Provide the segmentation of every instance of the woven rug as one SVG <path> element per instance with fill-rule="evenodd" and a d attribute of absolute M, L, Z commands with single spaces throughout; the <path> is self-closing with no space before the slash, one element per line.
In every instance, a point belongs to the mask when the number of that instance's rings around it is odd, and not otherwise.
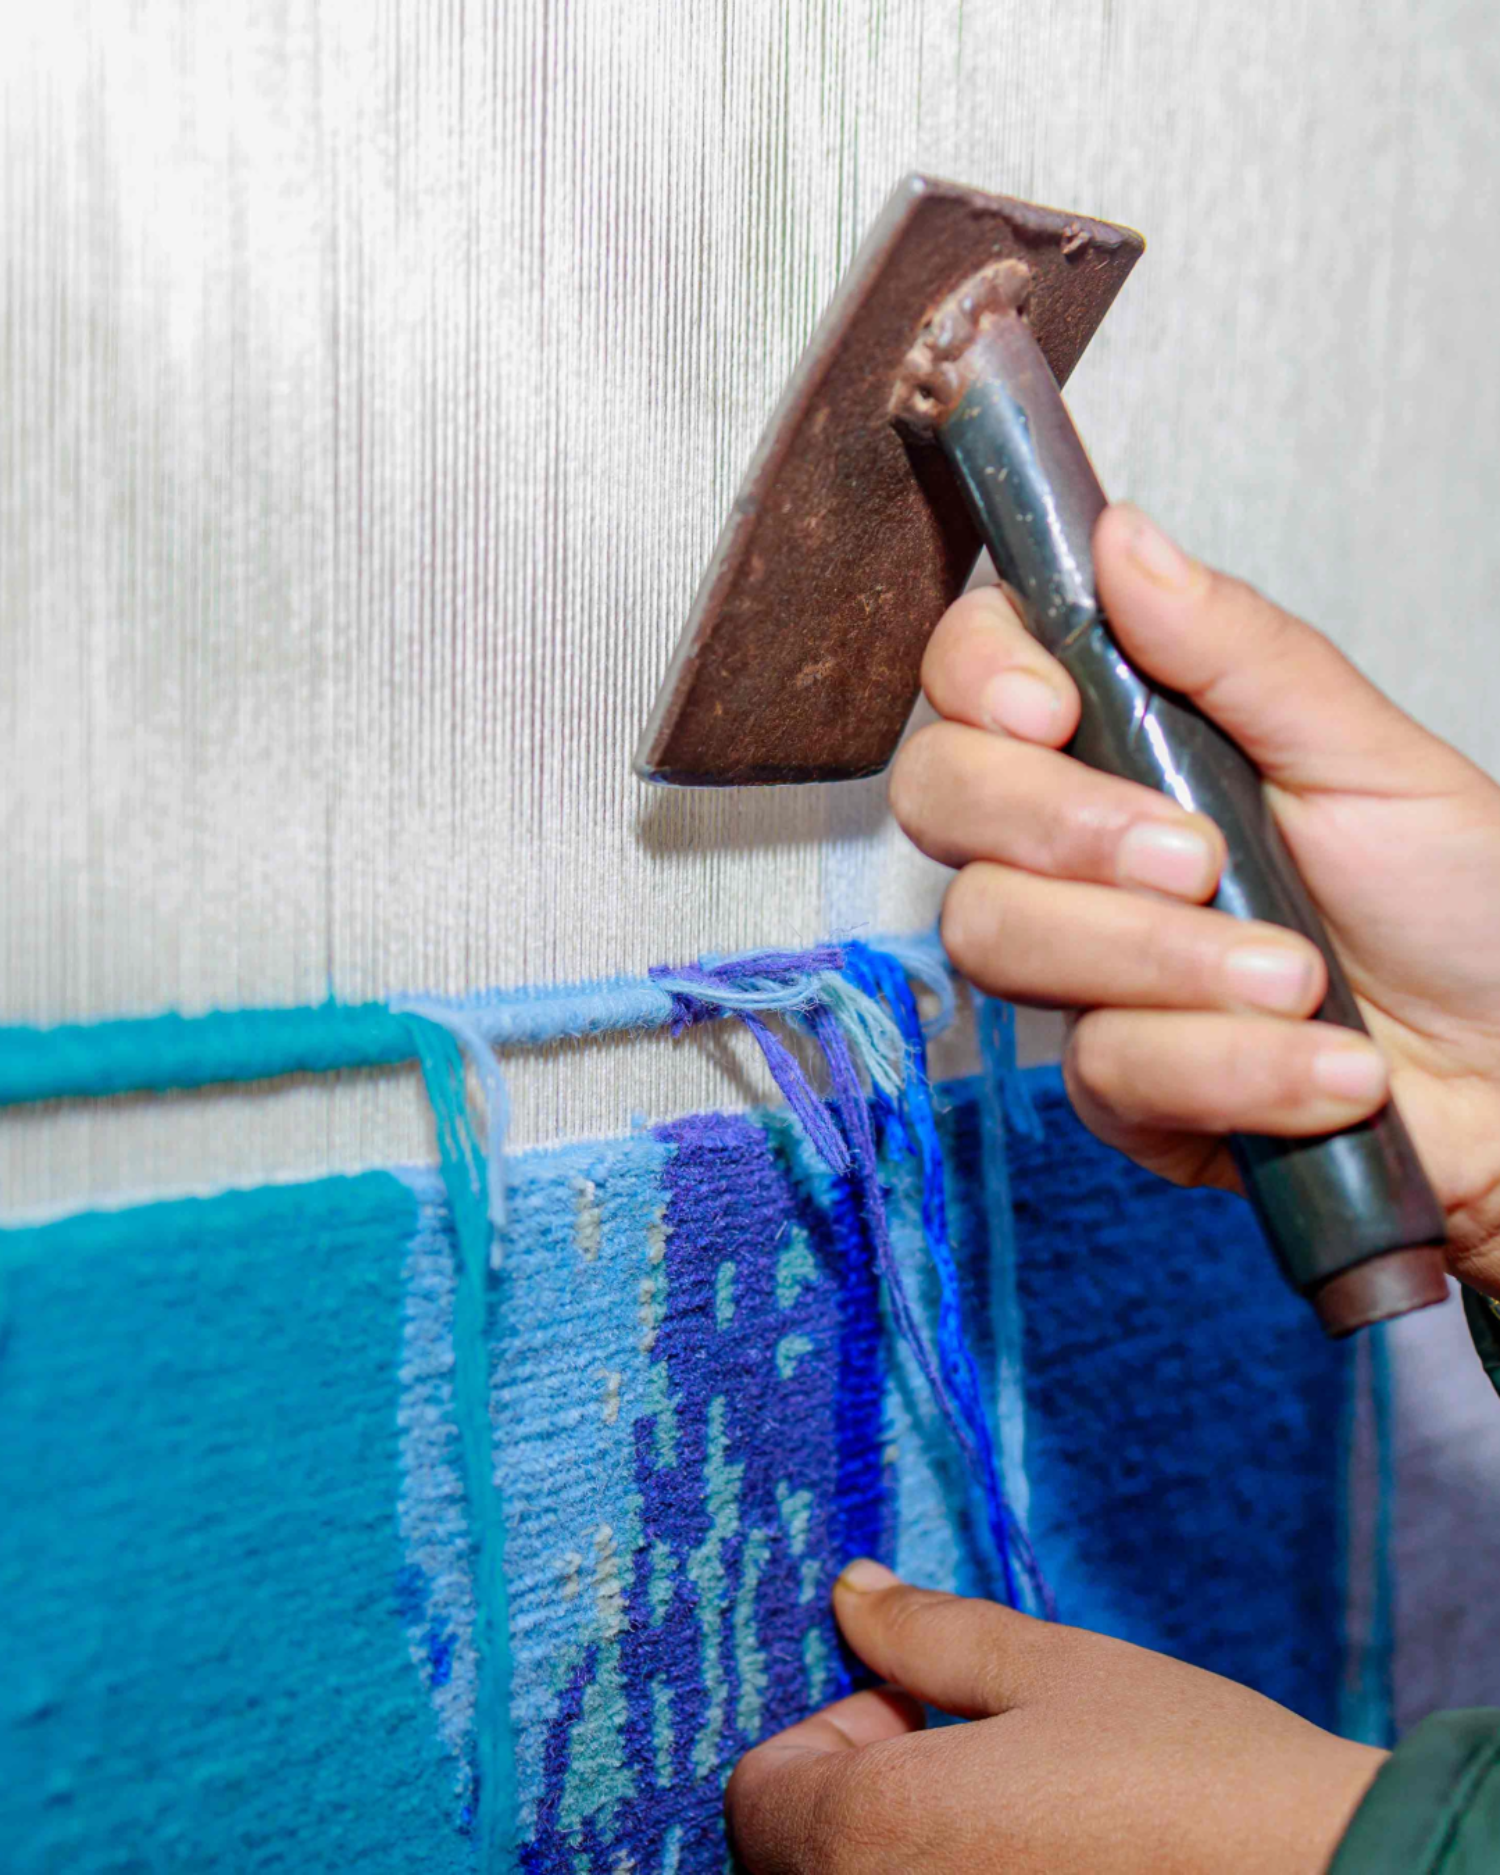
<path fill-rule="evenodd" d="M 469 1308 L 445 1190 L 434 1174 L 374 1174 L 85 1216 L 0 1234 L 5 1309 L 0 1371 L 0 1835 L 11 1871 L 360 1869 L 715 1870 L 724 1866 L 721 1785 L 744 1747 L 854 1683 L 826 1609 L 830 1579 L 848 1556 L 869 1552 L 934 1585 L 993 1591 L 995 1564 L 971 1478 L 888 1313 L 857 1206 L 785 1114 L 703 1115 L 617 1139 L 510 1158 L 505 1253 L 482 1313 Z M 1232 1197 L 1174 1192 L 1095 1144 L 1070 1116 L 1054 1071 L 1034 1071 L 1007 1091 L 1039 1116 L 1001 1150 L 995 1089 L 975 1079 L 939 1090 L 950 1222 L 971 1342 L 995 1411 L 1007 1489 L 1061 1615 L 1243 1678 L 1322 1724 L 1339 1724 L 1350 1681 L 1380 1684 L 1379 1635 L 1346 1636 L 1349 1355 L 1326 1344 L 1273 1272 L 1246 1208 Z M 889 1166 L 891 1238 L 924 1308 L 935 1307 L 910 1172 Z M 476 1452 L 493 1477 L 495 1530 L 477 1530 L 465 1479 Z"/>

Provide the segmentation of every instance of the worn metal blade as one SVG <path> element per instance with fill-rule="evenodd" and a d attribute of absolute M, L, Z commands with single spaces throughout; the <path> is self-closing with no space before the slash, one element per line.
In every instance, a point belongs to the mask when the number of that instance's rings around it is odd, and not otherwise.
<path fill-rule="evenodd" d="M 1019 258 L 1032 270 L 1029 322 L 1060 384 L 1069 375 L 1144 247 L 1129 229 L 913 175 L 901 183 L 869 235 L 811 341 L 756 454 L 703 581 L 637 756 L 635 769 L 645 780 L 688 785 L 738 785 L 850 779 L 880 771 L 893 754 L 917 694 L 922 651 L 940 616 L 963 587 L 977 558 L 978 540 L 951 472 L 938 450 L 898 433 L 888 412 L 895 375 L 930 311 L 977 269 L 996 259 Z"/>

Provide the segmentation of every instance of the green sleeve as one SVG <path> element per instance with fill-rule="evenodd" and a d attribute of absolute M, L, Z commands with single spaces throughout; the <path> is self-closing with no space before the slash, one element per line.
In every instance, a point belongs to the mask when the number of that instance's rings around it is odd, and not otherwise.
<path fill-rule="evenodd" d="M 1476 1875 L 1500 1870 L 1500 1710 L 1470 1710 L 1435 1714 L 1414 1729 L 1385 1763 L 1355 1815 L 1330 1868 L 1329 1875 Z M 1478 1356 L 1493 1386 L 1500 1392 L 1500 1317 L 1487 1299 L 1465 1287 L 1462 1292 L 1467 1321 Z"/>
<path fill-rule="evenodd" d="M 1492 1385 L 1500 1393 L 1500 1317 L 1489 1300 L 1465 1286 L 1461 1290 L 1466 1317 L 1475 1348 Z"/>
<path fill-rule="evenodd" d="M 1438 1713 L 1415 1727 L 1383 1765 L 1348 1828 L 1327 1875 L 1494 1875 L 1500 1868 L 1500 1709 Z"/>

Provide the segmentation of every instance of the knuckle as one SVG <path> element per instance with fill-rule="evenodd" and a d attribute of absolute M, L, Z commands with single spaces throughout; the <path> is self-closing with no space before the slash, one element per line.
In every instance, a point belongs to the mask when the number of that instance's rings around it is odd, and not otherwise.
<path fill-rule="evenodd" d="M 954 662 L 969 629 L 971 608 L 969 602 L 973 595 L 964 595 L 944 615 L 927 642 L 921 664 L 921 685 L 933 703 L 945 692 Z"/>
<path fill-rule="evenodd" d="M 893 1807 L 902 1790 L 900 1740 L 884 1744 L 831 1753 L 783 1771 L 759 1746 L 744 1756 L 729 1779 L 724 1798 L 725 1818 L 738 1862 L 750 1875 L 847 1875 L 868 1875 L 873 1868 L 886 1866 L 880 1856 L 892 1838 Z"/>
<path fill-rule="evenodd" d="M 808 1839 L 815 1812 L 796 1801 L 785 1777 L 778 1777 L 756 1748 L 741 1759 L 730 1778 L 724 1794 L 725 1820 L 738 1863 L 752 1875 L 793 1875 L 814 1864 L 809 1859 L 812 1846 Z"/>
<path fill-rule="evenodd" d="M 889 1851 L 908 1834 L 903 1817 L 908 1792 L 900 1761 L 906 1756 L 901 1740 L 853 1751 L 840 1760 L 819 1805 L 814 1831 L 816 1840 L 806 1867 L 836 1875 L 890 1867 Z"/>
<path fill-rule="evenodd" d="M 1284 1025 L 1286 1033 L 1272 1033 L 1259 1037 L 1255 1052 L 1261 1057 L 1257 1083 L 1264 1088 L 1267 1105 L 1283 1113 L 1293 1113 L 1306 1108 L 1317 1099 L 1310 1072 L 1312 1055 L 1320 1040 L 1307 1024 L 1297 1022 Z"/>
<path fill-rule="evenodd" d="M 1205 926 L 1204 918 L 1213 915 L 1190 911 L 1183 915 L 1161 917 L 1141 934 L 1140 949 L 1143 971 L 1149 975 L 1152 1003 L 1163 1007 L 1215 1009 L 1225 995 L 1224 968 L 1226 954 L 1239 939 L 1236 932 L 1224 933 L 1217 925 Z"/>
<path fill-rule="evenodd" d="M 863 1752 L 852 1751 L 826 1761 L 826 1771 L 804 1821 L 795 1869 L 828 1871 L 828 1875 L 843 1875 L 865 1867 L 864 1851 L 878 1833 L 882 1793 L 864 1773 Z"/>
<path fill-rule="evenodd" d="M 889 1645 L 902 1650 L 914 1639 L 919 1640 L 933 1627 L 935 1598 L 928 1592 L 904 1584 L 901 1589 L 884 1597 L 880 1607 L 882 1638 Z"/>
<path fill-rule="evenodd" d="M 1283 1050 L 1270 1045 L 1271 1039 L 1261 1022 L 1232 1021 L 1227 1024 L 1218 1057 L 1218 1063 L 1224 1083 L 1237 1090 L 1240 1098 L 1254 1104 L 1277 1099 L 1290 1078 Z"/>
<path fill-rule="evenodd" d="M 903 828 L 918 826 L 925 821 L 933 798 L 942 788 L 942 775 L 948 764 L 948 739 L 944 734 L 947 724 L 926 724 L 908 738 L 899 751 L 888 780 L 888 802 L 897 821 Z"/>
<path fill-rule="evenodd" d="M 1089 794 L 1074 802 L 1054 828 L 1045 829 L 1044 843 L 1040 843 L 1037 870 L 1114 885 L 1120 873 L 1122 843 L 1130 825 L 1110 802 L 1102 805 Z"/>
<path fill-rule="evenodd" d="M 1111 1107 L 1118 1053 L 1112 1025 L 1104 1012 L 1084 1016 L 1074 1024 L 1066 1051 L 1065 1068 L 1070 1079 L 1093 1101 L 1105 1107 Z"/>
<path fill-rule="evenodd" d="M 1241 1117 L 1234 1109 L 1244 1106 L 1254 1108 L 1266 1098 L 1269 1088 L 1267 1037 L 1261 1020 L 1227 1019 L 1207 1064 L 1209 1072 L 1199 1071 L 1189 1091 L 1190 1098 L 1179 1103 L 1191 1109 L 1194 1130 L 1214 1134 L 1230 1131 Z"/>
<path fill-rule="evenodd" d="M 1253 629 L 1257 642 L 1257 654 L 1272 659 L 1293 653 L 1305 642 L 1308 627 L 1245 579 L 1213 569 L 1209 574 L 1208 603 L 1216 613 Z"/>
<path fill-rule="evenodd" d="M 949 885 L 944 899 L 940 922 L 941 942 L 951 958 L 966 975 L 981 972 L 987 955 L 993 948 L 998 927 L 997 882 L 998 869 L 981 863 L 973 863 L 963 868 Z"/>

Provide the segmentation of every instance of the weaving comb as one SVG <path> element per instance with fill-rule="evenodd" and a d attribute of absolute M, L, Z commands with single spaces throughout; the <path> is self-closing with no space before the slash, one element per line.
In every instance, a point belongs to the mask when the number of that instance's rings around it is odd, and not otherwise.
<path fill-rule="evenodd" d="M 964 587 L 983 544 L 1016 594 L 1031 633 L 1071 671 L 1084 703 L 1071 753 L 1091 765 L 1162 790 L 1220 825 L 1229 851 L 1214 905 L 1237 917 L 1274 921 L 1311 937 L 1328 961 L 1329 991 L 1316 1019 L 1363 1030 L 1359 1009 L 1315 909 L 1276 831 L 1256 769 L 1230 740 L 1181 698 L 1155 690 L 1114 643 L 1094 588 L 1091 530 L 1107 502 L 1059 393 L 1144 247 L 1138 234 L 1117 226 L 913 175 L 898 185 L 813 337 L 756 454 L 702 585 L 636 758 L 637 774 L 656 783 L 719 786 L 847 780 L 879 772 L 894 754 L 917 694 L 922 651 L 941 614 Z M 1444 1217 L 1394 1105 L 1358 1127 L 1309 1141 L 1238 1136 L 1230 1142 L 1240 1175 L 1284 1274 L 1335 1335 L 1445 1298 Z"/>

